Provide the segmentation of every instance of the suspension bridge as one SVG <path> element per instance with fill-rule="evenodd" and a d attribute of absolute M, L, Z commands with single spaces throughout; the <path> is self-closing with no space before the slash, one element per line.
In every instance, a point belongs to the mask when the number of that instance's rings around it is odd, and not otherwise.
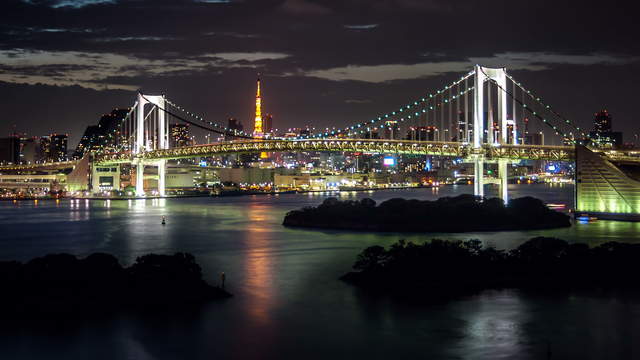
<path fill-rule="evenodd" d="M 489 68 L 478 65 L 455 81 L 435 91 L 426 94 L 394 110 L 365 121 L 316 133 L 283 138 L 263 134 L 262 129 L 251 132 L 239 131 L 211 121 L 180 106 L 163 95 L 151 95 L 140 93 L 130 111 L 113 131 L 111 147 L 74 162 L 1 166 L 0 171 L 23 171 L 41 168 L 57 168 L 74 167 L 74 171 L 89 171 L 94 177 L 97 168 L 129 164 L 136 168 L 135 184 L 137 196 L 145 196 L 143 179 L 145 167 L 158 167 L 158 194 L 164 197 L 167 160 L 204 157 L 238 153 L 297 152 L 356 152 L 374 154 L 406 154 L 457 158 L 472 164 L 474 169 L 474 195 L 484 196 L 484 168 L 487 163 L 497 163 L 501 199 L 507 201 L 508 164 L 525 160 L 538 160 L 580 162 L 580 154 L 588 151 L 589 167 L 578 166 L 577 182 L 580 194 L 577 198 L 577 208 L 599 213 L 620 212 L 621 206 L 605 205 L 620 200 L 625 204 L 623 212 L 640 213 L 640 182 L 614 169 L 619 162 L 640 163 L 640 152 L 587 149 L 590 144 L 587 133 L 517 81 L 503 68 Z M 187 123 L 202 130 L 223 135 L 230 140 L 192 146 L 170 147 L 169 132 L 170 123 Z M 257 107 L 261 103 L 258 92 Z"/>

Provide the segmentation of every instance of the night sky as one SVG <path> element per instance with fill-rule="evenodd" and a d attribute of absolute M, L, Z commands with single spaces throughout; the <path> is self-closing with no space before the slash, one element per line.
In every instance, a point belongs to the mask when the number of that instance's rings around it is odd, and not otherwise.
<path fill-rule="evenodd" d="M 99 116 L 115 107 L 132 106 L 138 88 L 147 93 L 164 93 L 175 102 L 214 121 L 223 123 L 228 116 L 235 116 L 251 129 L 256 75 L 263 77 L 263 111 L 274 114 L 274 127 L 342 126 L 376 117 L 443 86 L 471 70 L 473 64 L 507 67 L 507 71 L 563 114 L 590 129 L 594 112 L 604 107 L 612 113 L 615 130 L 624 131 L 627 142 L 640 130 L 637 121 L 637 89 L 640 78 L 640 43 L 637 39 L 637 14 L 629 2 L 502 1 L 396 0 L 4 0 L 0 1 L 0 136 L 6 136 L 14 130 L 38 136 L 54 132 L 69 132 L 73 148 L 87 125 L 96 124 Z"/>

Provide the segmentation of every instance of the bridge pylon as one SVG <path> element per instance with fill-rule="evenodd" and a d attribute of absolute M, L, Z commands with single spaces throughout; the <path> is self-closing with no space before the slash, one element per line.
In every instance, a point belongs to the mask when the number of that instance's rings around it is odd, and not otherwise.
<path fill-rule="evenodd" d="M 166 101 L 164 95 L 146 95 L 140 92 L 137 99 L 136 120 L 137 128 L 134 149 L 134 154 L 140 154 L 146 151 L 169 149 L 169 141 L 168 126 L 165 111 Z M 165 196 L 166 160 L 161 159 L 152 164 L 157 166 L 158 170 L 158 190 L 159 196 Z M 138 160 L 136 167 L 136 196 L 145 196 L 144 185 L 144 168 L 145 164 L 142 160 Z M 147 103 L 155 106 L 151 111 L 156 111 L 156 116 L 148 120 L 148 113 L 146 116 L 144 110 Z"/>
<path fill-rule="evenodd" d="M 484 157 L 478 154 L 484 145 L 496 146 L 509 144 L 507 113 L 507 93 L 504 91 L 498 91 L 497 103 L 497 120 L 500 131 L 500 137 L 496 139 L 494 134 L 494 123 L 491 100 L 491 87 L 488 88 L 487 96 L 488 100 L 488 119 L 485 118 L 485 107 L 484 84 L 487 80 L 491 80 L 504 89 L 506 89 L 506 81 L 507 77 L 505 68 L 491 68 L 475 65 L 474 83 L 475 87 L 474 93 L 473 136 L 473 149 L 476 154 L 473 157 L 475 181 L 474 182 L 474 195 L 484 197 Z M 508 160 L 501 158 L 498 162 L 498 172 L 500 180 L 500 187 L 499 196 L 505 203 L 508 202 L 507 180 L 508 178 Z M 512 136 L 512 144 L 517 144 L 516 136 Z"/>

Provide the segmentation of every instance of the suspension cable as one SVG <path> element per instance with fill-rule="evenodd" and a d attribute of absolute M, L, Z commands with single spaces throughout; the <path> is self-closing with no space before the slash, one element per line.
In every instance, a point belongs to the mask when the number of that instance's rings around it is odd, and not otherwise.
<path fill-rule="evenodd" d="M 220 130 L 209 128 L 205 126 L 200 124 L 186 119 L 162 107 L 157 106 L 158 109 L 182 121 L 190 124 L 199 128 L 207 131 L 229 136 L 248 139 L 259 140 L 263 140 L 263 139 L 250 136 L 234 134 L 230 133 Z M 142 93 L 141 95 L 144 99 L 151 103 Z"/>
<path fill-rule="evenodd" d="M 174 103 L 168 99 L 164 99 L 167 103 L 193 118 L 195 118 L 202 122 L 206 123 L 211 126 L 215 128 L 219 128 L 226 134 L 231 131 L 235 134 L 241 134 L 239 135 L 232 135 L 239 137 L 246 137 L 253 138 L 252 134 L 248 133 L 244 131 L 235 129 L 231 129 L 220 124 L 205 120 L 202 116 L 192 113 L 178 105 Z"/>
<path fill-rule="evenodd" d="M 423 103 L 428 102 L 430 99 L 453 86 L 458 84 L 474 74 L 476 70 L 473 70 L 461 78 L 446 86 L 442 89 L 432 93 L 428 94 L 424 97 L 401 107 L 396 111 L 381 115 L 374 119 L 336 130 L 323 132 L 325 133 L 309 136 L 302 136 L 297 138 L 318 138 L 331 136 L 341 134 L 365 126 L 373 124 L 377 122 L 389 119 Z"/>
<path fill-rule="evenodd" d="M 574 143 L 576 143 L 576 140 L 570 137 L 565 133 L 554 125 L 550 123 L 547 119 L 540 116 L 537 112 L 532 110 L 525 104 L 519 100 L 515 98 L 511 92 L 504 88 L 500 85 L 495 80 L 490 77 L 482 70 L 488 80 L 495 84 L 498 88 L 504 92 L 521 105 L 524 109 L 528 111 L 534 116 L 545 124 L 553 129 L 556 133 L 556 134 L 560 135 L 564 138 L 569 140 Z"/>
<path fill-rule="evenodd" d="M 525 88 L 511 76 L 505 73 L 508 78 L 517 86 L 522 90 L 523 94 L 526 94 L 532 99 L 539 103 L 546 109 L 564 121 L 564 122 L 578 131 L 583 138 L 590 138 L 579 126 L 575 125 L 572 121 L 565 117 L 550 106 L 543 102 L 542 99 L 534 95 L 530 91 Z"/>

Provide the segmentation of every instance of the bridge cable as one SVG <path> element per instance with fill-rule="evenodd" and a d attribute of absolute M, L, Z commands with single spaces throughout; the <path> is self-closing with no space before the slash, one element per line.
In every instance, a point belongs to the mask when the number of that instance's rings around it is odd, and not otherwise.
<path fill-rule="evenodd" d="M 542 99 L 532 94 L 531 91 L 525 88 L 511 76 L 505 73 L 506 76 L 512 81 L 514 85 L 518 87 L 522 90 L 523 94 L 527 94 L 530 98 L 541 104 L 544 108 L 548 110 L 558 117 L 566 123 L 575 129 L 585 138 L 590 138 L 580 127 L 576 125 L 569 119 L 564 116 L 558 112 L 553 108 L 542 101 Z"/>
<path fill-rule="evenodd" d="M 301 136 L 297 138 L 322 138 L 340 134 L 368 125 L 373 124 L 379 121 L 386 120 L 400 114 L 401 113 L 422 103 L 428 102 L 429 100 L 453 86 L 458 84 L 474 74 L 476 70 L 474 70 L 449 85 L 445 86 L 442 90 L 438 90 L 437 92 L 428 94 L 424 97 L 404 106 L 400 107 L 399 110 L 382 115 L 369 121 L 362 122 L 354 125 L 345 127 L 345 128 L 329 132 L 329 131 L 320 134 L 309 136 Z"/>
<path fill-rule="evenodd" d="M 223 129 L 222 131 L 228 132 L 229 131 L 233 131 L 234 134 L 238 134 L 239 133 L 244 136 L 252 137 L 253 138 L 251 134 L 241 130 L 235 129 L 231 129 L 220 124 L 205 120 L 202 116 L 192 113 L 178 105 L 174 103 L 168 99 L 164 99 L 167 103 L 190 116 L 197 119 L 202 122 L 206 123 L 214 127 Z M 232 135 L 234 136 L 241 137 L 237 135 Z M 229 133 L 224 133 L 227 134 Z"/>
<path fill-rule="evenodd" d="M 220 130 L 212 129 L 192 121 L 186 119 L 162 107 L 157 106 L 158 109 L 182 121 L 190 124 L 204 130 L 224 135 L 241 138 L 256 140 L 263 140 L 263 139 L 250 136 L 231 134 Z M 141 95 L 144 99 L 150 102 L 142 93 Z"/>
<path fill-rule="evenodd" d="M 494 80 L 485 73 L 487 80 L 495 84 L 497 87 L 508 95 L 534 116 L 545 124 L 550 127 L 555 131 L 557 135 L 561 135 L 564 138 L 569 140 L 574 143 L 576 143 L 576 140 L 570 137 L 565 133 L 552 124 L 546 119 L 540 116 L 537 112 L 532 110 L 525 104 L 519 100 L 515 98 L 511 92 L 505 89 Z M 484 74 L 484 70 L 483 71 Z"/>

